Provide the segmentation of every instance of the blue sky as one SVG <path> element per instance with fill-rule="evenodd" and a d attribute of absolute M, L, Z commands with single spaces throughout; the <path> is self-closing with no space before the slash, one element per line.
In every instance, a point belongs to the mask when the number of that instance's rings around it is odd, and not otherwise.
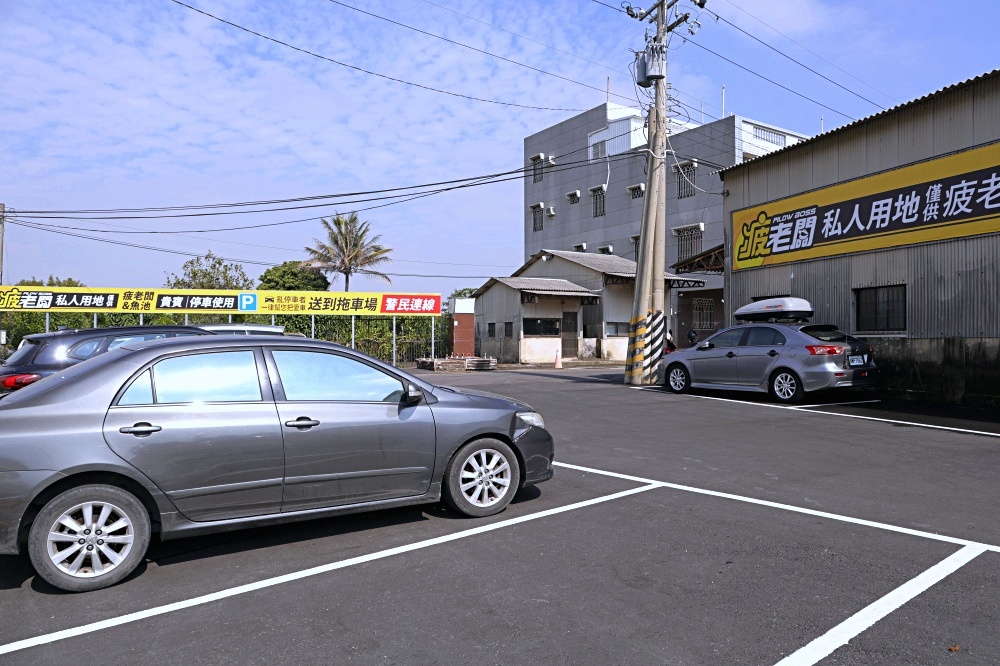
<path fill-rule="evenodd" d="M 0 66 L 5 82 L 0 104 L 0 201 L 15 211 L 179 206 L 293 198 L 382 189 L 485 175 L 522 167 L 524 137 L 604 101 L 608 76 L 614 103 L 636 98 L 627 67 L 642 44 L 645 26 L 616 10 L 618 0 L 485 1 L 445 0 L 289 0 L 280 3 L 233 0 L 184 0 L 192 7 L 326 58 L 444 91 L 510 103 L 567 110 L 549 111 L 479 102 L 409 86 L 350 69 L 247 33 L 168 0 L 84 2 L 64 0 L 31 3 L 0 0 Z M 821 103 L 807 101 L 748 73 L 695 45 L 675 38 L 670 46 L 670 81 L 694 121 L 719 117 L 725 85 L 725 110 L 811 135 L 828 130 L 1000 66 L 1000 42 L 993 33 L 1000 18 L 1000 4 L 986 0 L 949 3 L 896 0 L 709 0 L 707 9 L 858 94 L 849 93 L 773 52 L 690 2 L 680 1 L 702 24 L 692 41 Z M 393 290 L 442 292 L 483 283 L 488 276 L 507 274 L 521 264 L 524 214 L 520 180 L 450 192 L 360 213 L 393 251 Z M 167 249 L 267 263 L 306 258 L 302 250 L 321 232 L 317 220 L 221 233 L 126 234 L 91 231 L 185 231 L 278 222 L 351 211 L 354 205 L 277 212 L 152 220 L 54 220 L 64 231 Z M 8 224 L 3 282 L 54 274 L 97 286 L 159 286 L 190 257 L 105 243 Z M 350 6 L 565 78 L 545 74 L 370 16 Z M 354 279 L 352 290 L 385 290 L 385 283 Z M 256 278 L 267 266 L 246 262 L 247 273 Z"/>

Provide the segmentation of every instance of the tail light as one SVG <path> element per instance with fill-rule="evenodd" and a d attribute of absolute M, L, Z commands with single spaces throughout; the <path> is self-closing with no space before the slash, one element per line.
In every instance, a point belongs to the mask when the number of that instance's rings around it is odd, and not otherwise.
<path fill-rule="evenodd" d="M 0 389 L 9 391 L 21 388 L 30 384 L 42 378 L 41 375 L 32 373 L 23 373 L 8 376 L 0 379 Z"/>
<path fill-rule="evenodd" d="M 807 345 L 805 346 L 811 355 L 838 355 L 843 354 L 845 349 L 843 346 L 835 345 Z"/>

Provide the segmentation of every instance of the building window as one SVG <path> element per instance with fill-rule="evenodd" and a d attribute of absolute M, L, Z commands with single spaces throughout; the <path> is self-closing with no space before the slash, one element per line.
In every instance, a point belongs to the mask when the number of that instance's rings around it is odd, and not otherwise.
<path fill-rule="evenodd" d="M 645 184 L 638 184 L 629 187 L 628 190 L 629 190 L 631 199 L 638 199 L 643 198 L 644 194 Z"/>
<path fill-rule="evenodd" d="M 531 207 L 532 220 L 533 226 L 533 231 L 537 232 L 543 230 L 543 211 L 541 206 L 536 205 Z"/>
<path fill-rule="evenodd" d="M 699 226 L 683 229 L 678 229 L 676 232 L 678 239 L 678 261 L 682 261 L 702 253 L 702 246 L 703 232 Z"/>
<path fill-rule="evenodd" d="M 715 303 L 713 299 L 697 298 L 693 298 L 693 328 L 697 330 L 713 330 L 716 328 L 714 314 L 714 307 Z"/>
<path fill-rule="evenodd" d="M 634 248 L 634 256 L 636 257 L 636 261 L 638 260 L 640 244 L 640 240 L 641 236 L 637 234 L 630 237 L 631 241 L 633 242 Z"/>
<path fill-rule="evenodd" d="M 600 217 L 605 215 L 605 192 L 603 188 L 598 188 L 591 191 L 592 195 L 593 211 L 593 217 Z"/>
<path fill-rule="evenodd" d="M 543 178 L 543 160 L 537 157 L 532 159 L 532 165 L 533 183 L 542 182 Z"/>
<path fill-rule="evenodd" d="M 577 191 L 572 192 L 567 195 L 570 204 L 575 204 L 579 203 L 580 199 L 580 193 L 577 189 Z"/>
<path fill-rule="evenodd" d="M 677 198 L 682 198 L 694 196 L 696 187 L 695 183 L 696 179 L 696 168 L 694 164 L 682 164 L 676 172 Z"/>
<path fill-rule="evenodd" d="M 782 147 L 786 146 L 786 136 L 779 132 L 761 127 L 753 126 L 753 134 L 754 138 Z"/>
<path fill-rule="evenodd" d="M 560 319 L 555 318 L 553 319 L 524 319 L 523 324 L 525 336 L 560 336 Z"/>
<path fill-rule="evenodd" d="M 606 322 L 605 325 L 606 333 L 606 337 L 627 337 L 629 334 L 629 322 Z"/>
<path fill-rule="evenodd" d="M 573 246 L 573 250 L 577 252 L 585 252 L 587 248 L 587 244 L 585 243 L 579 243 L 581 244 L 576 244 Z"/>
<path fill-rule="evenodd" d="M 488 323 L 487 328 L 487 338 L 496 338 L 496 323 Z"/>
<path fill-rule="evenodd" d="M 860 289 L 855 290 L 856 313 L 857 331 L 906 331 L 906 284 L 880 287 Z"/>
<path fill-rule="evenodd" d="M 598 247 L 598 253 L 602 254 L 609 255 L 613 253 L 613 246 L 611 245 L 604 246 Z"/>
<path fill-rule="evenodd" d="M 603 159 L 607 156 L 606 149 L 606 142 L 603 140 L 595 142 L 591 146 L 591 160 Z"/>
<path fill-rule="evenodd" d="M 504 337 L 508 339 L 513 338 L 513 322 L 504 322 Z"/>

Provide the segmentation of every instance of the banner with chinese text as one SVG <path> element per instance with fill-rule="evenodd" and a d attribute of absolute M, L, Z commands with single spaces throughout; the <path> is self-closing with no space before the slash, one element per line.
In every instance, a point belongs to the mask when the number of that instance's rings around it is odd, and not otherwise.
<path fill-rule="evenodd" d="M 299 314 L 316 315 L 384 315 L 435 316 L 441 314 L 441 294 L 334 292 L 292 291 L 243 291 L 157 288 L 149 289 L 94 288 L 86 287 L 0 286 L 0 311 L 127 313 L 157 314 L 168 313 L 191 313 L 279 315 Z"/>
<path fill-rule="evenodd" d="M 792 261 L 962 237 L 1000 231 L 1000 143 L 840 184 L 808 193 L 733 212 L 733 270 L 778 264 Z"/>

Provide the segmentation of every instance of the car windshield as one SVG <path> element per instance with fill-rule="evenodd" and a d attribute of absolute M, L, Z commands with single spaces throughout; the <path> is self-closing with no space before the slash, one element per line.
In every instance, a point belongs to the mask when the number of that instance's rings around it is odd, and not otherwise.
<path fill-rule="evenodd" d="M 40 343 L 30 340 L 25 340 L 23 345 L 22 345 L 8 358 L 2 363 L 5 365 L 9 364 L 12 365 L 22 363 L 30 359 L 36 352 Z"/>
<path fill-rule="evenodd" d="M 848 335 L 839 330 L 835 326 L 829 325 L 813 325 L 811 326 L 805 326 L 800 329 L 801 332 L 823 342 L 842 342 L 848 340 Z"/>

